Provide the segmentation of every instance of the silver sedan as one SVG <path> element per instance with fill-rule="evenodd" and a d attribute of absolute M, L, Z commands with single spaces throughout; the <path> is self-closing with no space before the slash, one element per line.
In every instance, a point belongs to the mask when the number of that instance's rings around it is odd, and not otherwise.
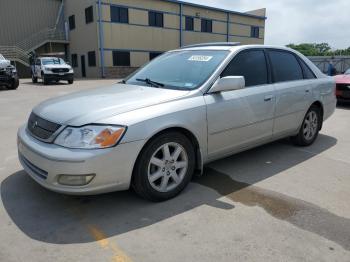
<path fill-rule="evenodd" d="M 35 107 L 31 113 L 28 122 L 18 130 L 18 149 L 20 161 L 26 171 L 36 182 L 53 191 L 69 194 L 95 194 L 128 189 L 132 186 L 139 195 L 153 201 L 161 201 L 174 197 L 184 189 L 194 174 L 200 175 L 206 163 L 281 138 L 290 137 L 297 146 L 308 146 L 314 142 L 323 123 L 335 110 L 336 101 L 334 80 L 324 75 L 306 57 L 291 49 L 257 45 L 246 46 L 227 43 L 217 43 L 189 46 L 163 54 L 121 82 L 109 87 L 80 92 L 48 100 Z"/>

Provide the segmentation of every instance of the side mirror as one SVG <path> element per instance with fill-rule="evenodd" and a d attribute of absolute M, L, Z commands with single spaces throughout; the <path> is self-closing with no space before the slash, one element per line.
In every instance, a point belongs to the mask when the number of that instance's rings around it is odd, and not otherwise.
<path fill-rule="evenodd" d="M 221 78 L 217 81 L 216 82 L 209 91 L 209 93 L 213 93 L 229 91 L 235 90 L 242 89 L 245 87 L 245 80 L 243 76 L 229 76 Z"/>

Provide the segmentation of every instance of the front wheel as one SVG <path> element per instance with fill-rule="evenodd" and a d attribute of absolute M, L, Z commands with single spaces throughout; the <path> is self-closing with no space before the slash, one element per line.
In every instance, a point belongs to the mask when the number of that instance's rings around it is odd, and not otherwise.
<path fill-rule="evenodd" d="M 32 74 L 32 83 L 37 83 L 38 82 L 38 78 L 34 76 L 36 75 Z"/>
<path fill-rule="evenodd" d="M 72 79 L 70 80 L 68 80 L 68 84 L 73 84 L 74 80 Z"/>
<path fill-rule="evenodd" d="M 13 79 L 11 83 L 10 89 L 12 90 L 16 90 L 18 88 L 19 84 L 19 80 L 17 79 Z"/>
<path fill-rule="evenodd" d="M 302 124 L 299 131 L 298 135 L 297 135 L 293 137 L 292 138 L 293 143 L 299 146 L 308 146 L 314 143 L 318 135 L 321 125 L 322 122 L 321 115 L 319 107 L 315 106 L 312 106 L 308 111 L 305 116 Z"/>
<path fill-rule="evenodd" d="M 160 135 L 147 144 L 140 154 L 134 169 L 133 176 L 132 186 L 137 193 L 144 198 L 153 201 L 162 201 L 167 200 L 176 196 L 187 186 L 191 179 L 194 172 L 195 164 L 195 154 L 193 146 L 190 140 L 185 136 L 180 133 L 174 132 L 168 132 Z"/>
<path fill-rule="evenodd" d="M 42 75 L 43 84 L 45 85 L 48 85 L 49 83 L 49 81 L 47 77 L 43 74 Z"/>

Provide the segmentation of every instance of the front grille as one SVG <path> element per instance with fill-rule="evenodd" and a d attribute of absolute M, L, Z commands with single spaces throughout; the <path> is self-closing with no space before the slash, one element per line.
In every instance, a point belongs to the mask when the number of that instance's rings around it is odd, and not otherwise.
<path fill-rule="evenodd" d="M 52 69 L 52 72 L 55 73 L 65 73 L 69 72 L 69 69 L 65 68 L 56 68 Z"/>
<path fill-rule="evenodd" d="M 42 179 L 46 179 L 48 175 L 48 172 L 45 171 L 38 167 L 33 164 L 28 160 L 21 154 L 20 153 L 19 157 L 22 163 L 29 169 L 37 176 Z"/>
<path fill-rule="evenodd" d="M 45 140 L 49 139 L 52 135 L 54 133 L 61 127 L 61 125 L 51 122 L 40 117 L 33 113 L 31 113 L 31 114 L 28 121 L 28 126 L 27 124 L 28 129 L 32 135 L 38 138 Z"/>

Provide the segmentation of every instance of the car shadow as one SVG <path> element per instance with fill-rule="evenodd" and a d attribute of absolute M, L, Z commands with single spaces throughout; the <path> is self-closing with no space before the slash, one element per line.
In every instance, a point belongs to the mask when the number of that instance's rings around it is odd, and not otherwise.
<path fill-rule="evenodd" d="M 27 81 L 25 81 L 21 82 L 21 85 L 39 86 L 57 86 L 68 85 L 67 81 L 63 82 L 50 82 L 46 85 L 44 85 L 42 81 L 38 81 L 37 83 L 33 83 L 32 81 L 25 82 Z"/>
<path fill-rule="evenodd" d="M 16 89 L 11 89 L 5 86 L 0 86 L 0 92 L 5 91 L 11 91 L 9 92 L 13 91 L 16 91 Z"/>
<path fill-rule="evenodd" d="M 37 184 L 22 170 L 7 177 L 1 184 L 1 199 L 6 210 L 15 225 L 29 237 L 36 240 L 55 244 L 84 243 L 100 240 L 105 237 L 110 237 L 152 225 L 203 205 L 207 205 L 217 208 L 229 210 L 234 209 L 236 202 L 248 206 L 258 206 L 277 219 L 282 219 L 300 228 L 313 232 L 336 242 L 350 250 L 350 220 L 339 217 L 313 204 L 279 193 L 260 188 L 254 184 L 273 176 L 313 157 L 336 145 L 337 140 L 331 136 L 320 135 L 317 142 L 306 150 L 300 150 L 284 140 L 273 143 L 214 162 L 205 168 L 204 175 L 193 179 L 192 183 L 177 197 L 169 201 L 158 203 L 152 203 L 139 198 L 133 191 L 119 192 L 95 196 L 77 197 L 58 194 L 47 190 Z M 321 218 L 316 221 L 311 218 L 309 223 L 308 216 L 317 216 Z M 224 173 L 218 171 L 217 167 L 228 170 Z"/>
<path fill-rule="evenodd" d="M 337 102 L 337 108 L 340 109 L 350 110 L 350 101 L 348 102 Z"/>

